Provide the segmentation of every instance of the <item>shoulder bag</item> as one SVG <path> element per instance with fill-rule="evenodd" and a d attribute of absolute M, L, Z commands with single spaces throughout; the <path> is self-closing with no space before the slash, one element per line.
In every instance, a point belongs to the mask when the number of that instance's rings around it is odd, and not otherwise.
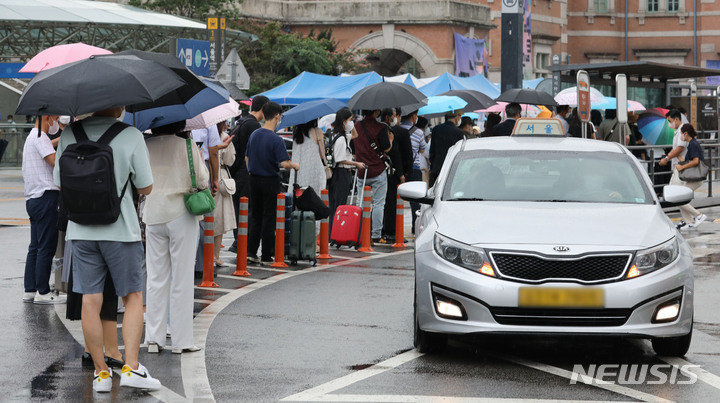
<path fill-rule="evenodd" d="M 215 202 L 209 189 L 198 190 L 196 180 L 190 139 L 186 139 L 189 167 L 191 179 L 192 191 L 189 193 L 184 195 L 185 206 L 190 213 L 197 216 L 206 214 L 212 212 L 215 208 Z"/>
<path fill-rule="evenodd" d="M 318 131 L 320 131 L 320 135 L 322 135 L 322 133 L 319 129 L 315 131 L 316 140 L 315 138 L 319 150 L 321 161 L 323 164 L 325 172 L 326 180 L 330 180 L 332 177 L 333 172 L 332 169 L 327 163 L 325 155 L 325 150 L 323 146 L 324 141 L 321 143 L 317 137 L 318 135 Z"/>
<path fill-rule="evenodd" d="M 695 166 L 688 168 L 678 172 L 680 180 L 687 182 L 695 182 L 702 181 L 706 179 L 709 172 L 709 168 L 707 164 L 703 160 L 699 160 L 699 164 Z M 681 165 L 685 165 L 691 161 L 684 161 L 679 163 Z"/>
<path fill-rule="evenodd" d="M 384 152 L 380 150 L 375 142 L 369 135 L 366 128 L 364 120 L 360 122 L 362 127 L 363 127 L 363 131 L 369 142 L 371 147 L 376 153 L 381 160 L 382 160 L 385 165 L 385 170 L 388 176 L 391 176 L 395 174 L 395 169 L 392 162 L 391 158 Z"/>

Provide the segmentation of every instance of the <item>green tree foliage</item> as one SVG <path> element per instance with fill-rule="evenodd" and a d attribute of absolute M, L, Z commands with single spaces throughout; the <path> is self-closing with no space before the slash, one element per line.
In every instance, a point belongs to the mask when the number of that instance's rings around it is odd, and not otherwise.
<path fill-rule="evenodd" d="M 333 39 L 331 30 L 324 30 L 316 35 L 312 30 L 308 36 L 291 33 L 286 33 L 277 22 L 262 24 L 246 21 L 237 28 L 244 31 L 253 33 L 258 36 L 257 40 L 238 50 L 243 62 L 251 77 L 251 82 L 249 94 L 255 94 L 268 90 L 284 83 L 304 71 L 320 74 L 337 75 L 343 72 L 352 73 L 367 71 L 368 66 L 364 62 L 364 56 L 370 51 L 364 50 L 356 52 L 346 51 L 337 51 L 338 43 Z"/>
<path fill-rule="evenodd" d="M 129 0 L 129 5 L 179 16 L 198 19 L 203 19 L 212 14 L 220 15 L 229 18 L 235 18 L 238 16 L 237 5 L 243 1 L 230 0 Z"/>

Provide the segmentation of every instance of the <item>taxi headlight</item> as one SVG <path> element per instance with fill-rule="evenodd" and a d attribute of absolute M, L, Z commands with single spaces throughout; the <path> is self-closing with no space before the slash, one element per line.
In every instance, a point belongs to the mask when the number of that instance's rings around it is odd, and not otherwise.
<path fill-rule="evenodd" d="M 638 251 L 636 255 L 630 270 L 626 278 L 632 278 L 658 270 L 670 264 L 676 260 L 679 254 L 679 246 L 677 238 L 673 237 L 672 239 L 660 245 L 642 251 Z"/>
<path fill-rule="evenodd" d="M 434 249 L 437 254 L 444 259 L 454 264 L 492 277 L 496 277 L 495 272 L 484 250 L 483 249 L 464 244 L 439 234 L 435 232 L 434 239 Z"/>

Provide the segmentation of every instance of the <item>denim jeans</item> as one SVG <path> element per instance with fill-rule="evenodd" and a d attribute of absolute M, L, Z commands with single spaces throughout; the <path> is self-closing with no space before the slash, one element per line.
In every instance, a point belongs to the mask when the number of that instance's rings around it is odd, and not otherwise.
<path fill-rule="evenodd" d="M 52 261 L 56 251 L 58 235 L 57 225 L 58 219 L 58 207 L 59 191 L 46 190 L 41 197 L 26 200 L 26 209 L 30 218 L 31 230 L 31 238 L 25 265 L 24 286 L 26 292 L 38 292 L 46 295 L 50 290 L 49 282 L 52 265 Z"/>
<path fill-rule="evenodd" d="M 388 184 L 386 171 L 376 177 L 367 179 L 365 183 L 366 186 L 370 186 L 372 191 L 372 222 L 371 239 L 380 239 L 383 225 L 384 206 L 387 192 L 387 184 Z M 356 191 L 360 194 L 363 184 L 359 180 L 358 182 Z"/>

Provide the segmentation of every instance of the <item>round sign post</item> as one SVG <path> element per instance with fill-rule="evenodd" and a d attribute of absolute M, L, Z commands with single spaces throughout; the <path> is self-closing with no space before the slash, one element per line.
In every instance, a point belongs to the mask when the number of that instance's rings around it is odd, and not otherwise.
<path fill-rule="evenodd" d="M 581 125 L 582 135 L 583 138 L 587 138 L 587 127 L 586 123 L 590 121 L 591 106 L 590 101 L 590 78 L 588 73 L 584 70 L 578 71 L 576 76 L 577 86 L 577 109 L 580 119 L 583 124 Z"/>
<path fill-rule="evenodd" d="M 626 124 L 628 121 L 627 82 L 627 78 L 625 74 L 619 74 L 615 76 L 616 84 L 616 100 L 617 104 L 616 107 L 617 114 L 616 118 L 619 125 L 618 129 L 620 130 L 619 135 L 619 143 L 626 146 L 626 136 L 630 133 L 625 133 Z"/>

